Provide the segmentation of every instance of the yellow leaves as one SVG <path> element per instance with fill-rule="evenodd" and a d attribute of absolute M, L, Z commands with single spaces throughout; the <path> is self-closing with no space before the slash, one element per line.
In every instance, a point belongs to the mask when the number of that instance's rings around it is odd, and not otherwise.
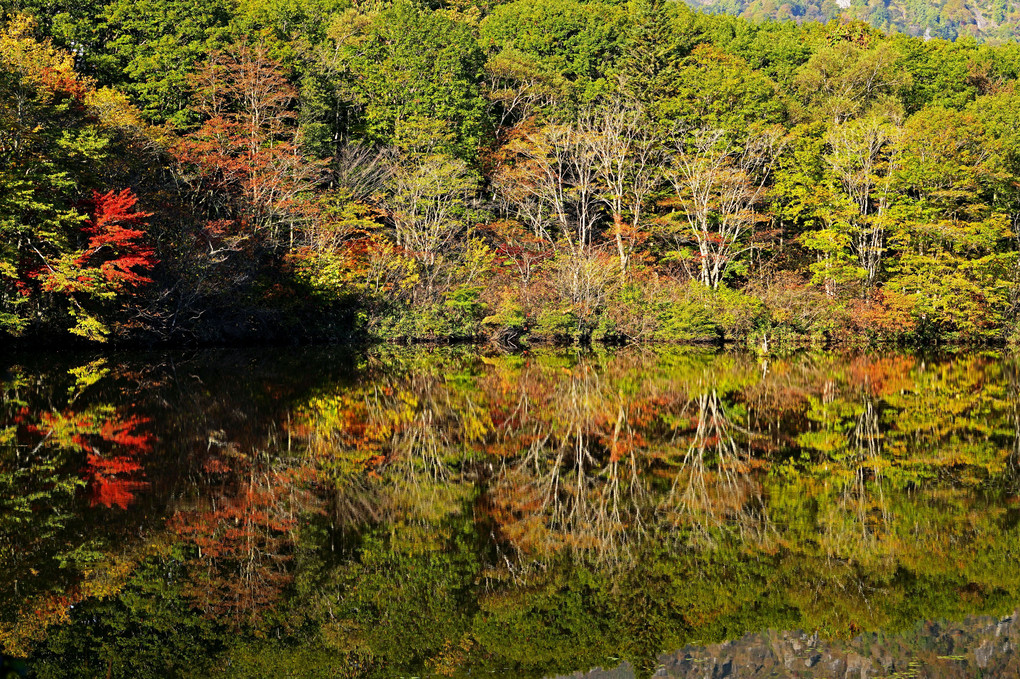
<path fill-rule="evenodd" d="M 86 107 L 104 128 L 118 130 L 130 136 L 143 137 L 158 143 L 164 143 L 165 131 L 157 130 L 143 121 L 138 110 L 130 103 L 126 95 L 110 88 L 95 89 L 93 81 L 75 72 L 73 55 L 54 47 L 49 40 L 41 41 L 35 38 L 36 26 L 35 20 L 24 15 L 15 15 L 0 30 L 0 67 L 18 73 L 22 85 L 34 89 L 37 97 L 47 101 L 57 97 L 70 97 Z M 37 123 L 29 133 L 36 134 L 44 130 L 43 123 Z M 0 274 L 11 275 L 1 269 Z"/>
<path fill-rule="evenodd" d="M 801 433 L 796 439 L 798 444 L 803 447 L 812 449 L 826 454 L 830 454 L 843 449 L 846 445 L 846 433 L 829 430 L 820 430 L 818 431 L 810 431 Z"/>
<path fill-rule="evenodd" d="M 396 395 L 399 401 L 408 406 L 408 409 L 414 409 L 418 407 L 419 401 L 415 395 L 409 391 L 401 390 Z"/>
<path fill-rule="evenodd" d="M 76 320 L 75 325 L 69 328 L 69 332 L 95 342 L 106 342 L 110 332 L 109 328 L 96 317 L 81 311 L 71 311 Z"/>
<path fill-rule="evenodd" d="M 341 476 L 371 471 L 384 460 L 383 447 L 392 434 L 392 423 L 384 419 L 373 418 L 364 400 L 349 393 L 335 396 L 314 398 L 300 411 L 290 427 L 292 432 L 306 438 L 310 453 L 323 465 Z"/>
<path fill-rule="evenodd" d="M 383 239 L 369 236 L 344 243 L 335 247 L 307 248 L 288 257 L 298 276 L 322 296 L 330 297 L 353 293 L 368 295 L 387 295 L 408 293 L 418 286 L 420 279 L 416 262 L 393 244 Z"/>
<path fill-rule="evenodd" d="M 111 129 L 116 129 L 131 136 L 147 138 L 164 146 L 169 146 L 170 139 L 166 129 L 154 127 L 145 122 L 141 117 L 140 111 L 133 105 L 125 94 L 109 87 L 104 87 L 99 89 L 86 91 L 85 102 L 104 127 Z"/>
<path fill-rule="evenodd" d="M 39 42 L 33 35 L 36 29 L 36 21 L 25 15 L 17 14 L 0 31 L 0 64 L 12 70 L 19 72 L 26 83 L 37 87 L 41 86 L 51 88 L 58 84 L 80 83 L 78 77 L 74 72 L 72 55 L 54 48 L 49 41 Z"/>
<path fill-rule="evenodd" d="M 93 598 L 105 598 L 120 593 L 137 564 L 137 560 L 132 557 L 117 555 L 110 555 L 108 561 L 95 568 L 84 569 L 82 573 L 84 580 L 79 587 L 82 599 Z"/>
<path fill-rule="evenodd" d="M 105 359 L 97 359 L 87 364 L 68 370 L 69 375 L 75 378 L 75 385 L 69 388 L 69 394 L 74 398 L 88 388 L 107 376 L 110 372 Z"/>
<path fill-rule="evenodd" d="M 12 17 L 0 32 L 0 58 L 8 65 L 30 65 L 43 66 L 69 72 L 73 71 L 73 58 L 70 54 L 57 50 L 47 43 L 40 43 L 33 37 L 37 26 L 35 19 L 23 14 L 17 14 Z"/>
<path fill-rule="evenodd" d="M 491 419 L 486 416 L 483 419 L 478 412 L 472 412 L 465 415 L 461 420 L 461 435 L 465 441 L 478 441 L 483 440 L 491 427 Z"/>
<path fill-rule="evenodd" d="M 455 647 L 451 639 L 445 640 L 444 646 L 439 656 L 433 660 L 434 673 L 439 676 L 454 676 L 460 667 L 464 664 L 468 654 L 476 643 L 469 633 L 464 633 Z"/>
<path fill-rule="evenodd" d="M 335 45 L 337 49 L 347 45 L 354 46 L 360 45 L 366 40 L 369 30 L 375 22 L 379 11 L 366 11 L 358 7 L 352 7 L 336 15 L 333 19 L 326 31 L 326 35 Z"/>

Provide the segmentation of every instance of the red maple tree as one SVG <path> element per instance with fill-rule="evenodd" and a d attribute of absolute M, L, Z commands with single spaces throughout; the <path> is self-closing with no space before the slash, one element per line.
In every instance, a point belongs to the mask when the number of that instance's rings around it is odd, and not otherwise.
<path fill-rule="evenodd" d="M 107 284 L 119 291 L 128 286 L 139 286 L 153 281 L 147 275 L 157 262 L 153 248 L 144 242 L 145 234 L 143 228 L 150 213 L 136 211 L 137 198 L 130 189 L 124 189 L 119 192 L 109 191 L 105 193 L 93 192 L 91 218 L 84 232 L 89 236 L 88 244 L 76 262 L 83 267 L 98 268 Z"/>

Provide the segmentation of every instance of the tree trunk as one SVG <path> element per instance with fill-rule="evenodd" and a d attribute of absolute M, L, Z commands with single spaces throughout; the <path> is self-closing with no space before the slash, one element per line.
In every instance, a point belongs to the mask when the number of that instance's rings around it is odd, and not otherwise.
<path fill-rule="evenodd" d="M 621 272 L 621 276 L 625 276 L 628 268 L 629 258 L 623 240 L 622 233 L 624 226 L 624 222 L 622 214 L 615 212 L 613 213 L 614 235 L 616 244 L 620 260 Z"/>

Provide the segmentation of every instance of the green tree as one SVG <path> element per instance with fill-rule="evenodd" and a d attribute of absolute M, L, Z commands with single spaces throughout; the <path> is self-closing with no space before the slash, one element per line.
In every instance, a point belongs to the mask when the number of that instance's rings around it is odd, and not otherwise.
<path fill-rule="evenodd" d="M 144 0 L 140 2 L 113 0 L 102 7 L 94 16 L 71 13 L 56 15 L 53 31 L 62 44 L 80 51 L 81 68 L 85 74 L 95 77 L 100 84 L 119 88 L 130 96 L 147 120 L 154 122 L 168 121 L 179 127 L 185 127 L 193 120 L 189 106 L 191 94 L 188 76 L 210 51 L 224 44 L 225 29 L 231 19 L 231 5 L 223 0 L 208 2 L 196 0 Z"/>
<path fill-rule="evenodd" d="M 683 4 L 664 2 L 660 0 L 634 0 L 629 7 L 630 12 L 624 42 L 622 46 L 618 76 L 625 91 L 634 97 L 646 107 L 660 106 L 663 98 L 671 92 L 677 78 L 675 71 L 679 62 L 688 55 L 695 45 L 703 39 L 696 15 Z"/>
<path fill-rule="evenodd" d="M 513 61 L 527 66 L 556 93 L 559 105 L 569 109 L 577 103 L 584 103 L 615 88 L 615 74 L 623 40 L 624 12 L 621 6 L 599 2 L 582 3 L 575 0 L 518 0 L 498 7 L 479 26 L 479 43 L 490 57 Z"/>
<path fill-rule="evenodd" d="M 396 144 L 404 126 L 423 120 L 432 120 L 451 141 L 447 151 L 467 161 L 476 158 L 484 131 L 485 102 L 479 87 L 484 59 L 470 26 L 441 11 L 430 11 L 408 0 L 401 0 L 384 10 L 362 14 L 354 9 L 336 18 L 328 33 L 335 46 L 339 77 L 335 84 L 358 110 L 352 129 L 370 143 L 390 145 Z"/>
<path fill-rule="evenodd" d="M 784 107 L 778 96 L 777 87 L 766 75 L 752 69 L 739 57 L 726 53 L 711 45 L 699 45 L 680 64 L 674 74 L 669 93 L 660 106 L 660 115 L 666 120 L 682 126 L 694 125 L 720 129 L 737 138 L 753 124 L 764 125 L 779 123 L 785 118 Z"/>

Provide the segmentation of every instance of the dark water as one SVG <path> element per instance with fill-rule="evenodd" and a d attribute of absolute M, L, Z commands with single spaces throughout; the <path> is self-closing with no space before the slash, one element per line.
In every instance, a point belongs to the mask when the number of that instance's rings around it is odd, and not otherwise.
<path fill-rule="evenodd" d="M 990 352 L 940 356 L 803 354 L 766 363 L 750 355 L 672 349 L 582 353 L 553 350 L 507 355 L 457 348 L 440 350 L 208 352 L 77 357 L 9 356 L 0 367 L 0 648 L 7 671 L 43 677 L 649 677 L 1018 677 L 1020 585 L 1020 361 Z"/>

